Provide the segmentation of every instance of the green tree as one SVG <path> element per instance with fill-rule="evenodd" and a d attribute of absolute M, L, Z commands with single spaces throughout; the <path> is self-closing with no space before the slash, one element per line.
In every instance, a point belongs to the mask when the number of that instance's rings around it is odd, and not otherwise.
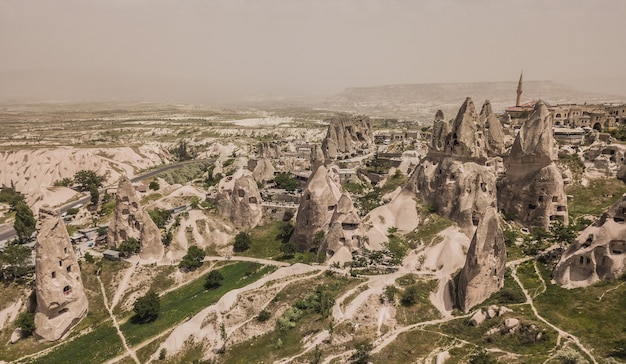
<path fill-rule="evenodd" d="M 278 188 L 284 189 L 288 191 L 294 191 L 300 187 L 300 183 L 297 178 L 292 177 L 289 173 L 281 172 L 275 176 L 274 181 Z"/>
<path fill-rule="evenodd" d="M 160 300 L 158 295 L 153 291 L 149 291 L 147 294 L 137 299 L 134 304 L 133 309 L 136 315 L 136 320 L 140 323 L 145 323 L 153 321 L 157 318 L 159 313 L 160 307 Z"/>
<path fill-rule="evenodd" d="M 171 211 L 158 208 L 156 208 L 147 211 L 149 215 L 153 221 L 160 229 L 164 227 L 171 215 Z"/>
<path fill-rule="evenodd" d="M 30 264 L 31 253 L 31 249 L 23 245 L 15 244 L 11 244 L 4 249 L 0 254 L 0 278 L 6 282 L 12 281 L 25 275 L 32 272 L 33 268 Z"/>
<path fill-rule="evenodd" d="M 157 180 L 152 180 L 154 181 L 151 181 L 148 187 L 149 187 L 149 189 L 156 191 L 160 189 L 160 186 Z"/>
<path fill-rule="evenodd" d="M 101 187 L 105 180 L 105 176 L 99 176 L 95 171 L 89 170 L 79 170 L 74 176 L 74 182 L 78 185 L 80 190 L 84 192 L 90 190 L 90 186 L 95 186 L 96 188 Z"/>
<path fill-rule="evenodd" d="M 350 358 L 350 363 L 357 364 L 365 364 L 369 363 L 370 359 L 370 353 L 373 348 L 371 343 L 364 342 L 356 343 L 356 351 Z"/>
<path fill-rule="evenodd" d="M 22 337 L 26 337 L 31 336 L 36 329 L 34 319 L 34 313 L 26 312 L 22 312 L 18 317 L 16 321 L 16 326 L 21 329 Z"/>
<path fill-rule="evenodd" d="M 496 364 L 497 360 L 493 359 L 484 349 L 477 352 L 475 353 L 470 357 L 469 364 Z"/>
<path fill-rule="evenodd" d="M 90 185 L 89 187 L 90 199 L 91 204 L 97 206 L 99 202 L 100 197 L 98 189 L 98 187 L 94 185 Z"/>
<path fill-rule="evenodd" d="M 179 268 L 186 270 L 193 270 L 201 266 L 202 262 L 206 255 L 206 254 L 203 250 L 196 246 L 190 246 L 186 255 L 184 256 L 179 264 Z"/>
<path fill-rule="evenodd" d="M 287 259 L 292 258 L 294 257 L 297 251 L 297 248 L 294 242 L 288 242 L 282 244 L 279 249 L 283 255 L 283 257 Z"/>
<path fill-rule="evenodd" d="M 21 201 L 15 205 L 14 209 L 16 213 L 15 218 L 14 224 L 14 228 L 17 234 L 19 242 L 23 243 L 27 242 L 32 234 L 35 230 L 36 226 L 36 221 L 34 217 L 33 213 L 26 203 Z"/>
<path fill-rule="evenodd" d="M 205 289 L 210 290 L 220 287 L 224 279 L 223 275 L 219 271 L 215 270 L 211 270 L 205 278 L 205 282 L 204 285 Z"/>
<path fill-rule="evenodd" d="M 287 222 L 282 222 L 280 227 L 280 231 L 277 237 L 281 242 L 285 243 L 289 242 L 291 236 L 294 230 L 294 226 L 293 225 L 290 221 L 285 221 Z"/>
<path fill-rule="evenodd" d="M 550 239 L 553 243 L 557 243 L 561 245 L 566 244 L 571 244 L 576 240 L 577 234 L 573 226 L 571 225 L 567 226 L 559 220 L 555 220 L 550 227 L 551 235 Z"/>
<path fill-rule="evenodd" d="M 234 251 L 237 252 L 242 252 L 249 249 L 251 243 L 251 239 L 249 234 L 245 232 L 240 232 L 235 236 L 234 245 Z"/>
<path fill-rule="evenodd" d="M 10 209 L 14 209 L 16 205 L 20 202 L 26 201 L 24 195 L 18 192 L 12 187 L 5 187 L 7 186 L 0 188 L 0 202 L 8 204 L 12 208 Z"/>
<path fill-rule="evenodd" d="M 74 182 L 72 178 L 66 177 L 56 181 L 53 184 L 53 186 L 57 186 L 70 187 L 72 186 Z"/>
<path fill-rule="evenodd" d="M 121 252 L 127 257 L 131 256 L 131 255 L 139 253 L 140 249 L 140 242 L 135 238 L 128 238 L 121 243 L 118 248 L 120 252 Z"/>
<path fill-rule="evenodd" d="M 402 295 L 402 296 L 400 301 L 402 305 L 407 306 L 411 306 L 417 303 L 419 300 L 420 293 L 417 285 L 411 285 L 407 287 Z"/>

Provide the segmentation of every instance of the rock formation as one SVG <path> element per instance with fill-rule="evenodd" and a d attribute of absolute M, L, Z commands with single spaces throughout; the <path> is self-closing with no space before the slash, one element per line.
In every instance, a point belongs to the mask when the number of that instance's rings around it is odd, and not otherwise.
<path fill-rule="evenodd" d="M 356 155 L 357 151 L 364 149 L 371 144 L 373 140 L 370 121 L 368 117 L 341 115 L 330 120 L 326 136 L 322 144 L 322 149 L 326 158 L 329 159 L 343 158 Z"/>
<path fill-rule="evenodd" d="M 482 134 L 483 143 L 485 144 L 485 148 L 488 156 L 499 156 L 503 154 L 505 148 L 504 137 L 504 133 L 501 122 L 496 117 L 492 110 L 492 108 L 489 100 L 486 100 L 482 107 L 481 111 L 479 115 L 479 120 L 478 124 L 479 128 L 478 132 Z"/>
<path fill-rule="evenodd" d="M 498 184 L 498 204 L 501 211 L 515 215 L 518 222 L 528 226 L 548 227 L 550 221 L 559 220 L 566 224 L 568 223 L 567 200 L 564 190 L 564 184 L 562 175 L 554 162 L 557 158 L 557 150 L 554 142 L 552 128 L 552 119 L 548 110 L 543 102 L 538 102 L 533 112 L 522 127 L 514 142 L 507 162 L 505 176 Z"/>
<path fill-rule="evenodd" d="M 253 178 L 258 182 L 263 182 L 270 181 L 274 179 L 274 175 L 275 169 L 272 164 L 269 158 L 262 158 L 257 161 L 255 168 L 254 166 L 253 174 Z"/>
<path fill-rule="evenodd" d="M 489 207 L 485 212 L 477 228 L 468 250 L 465 264 L 459 276 L 458 289 L 458 299 L 460 308 L 467 313 L 470 309 L 486 300 L 489 296 L 503 287 L 506 259 L 506 253 L 503 235 L 500 225 L 498 213 L 494 207 Z"/>
<path fill-rule="evenodd" d="M 481 116 L 477 115 L 472 99 L 467 98 L 461 107 L 454 121 L 451 125 L 443 120 L 443 113 L 437 111 L 433 128 L 433 138 L 430 151 L 420 163 L 411 177 L 407 187 L 419 196 L 423 203 L 436 206 L 438 214 L 456 221 L 468 233 L 471 227 L 476 226 L 486 208 L 490 206 L 496 206 L 496 176 L 495 167 L 497 163 L 492 157 L 502 144 L 499 121 L 492 115 L 488 100 L 485 104 Z"/>
<path fill-rule="evenodd" d="M 349 254 L 345 256 L 351 256 L 352 252 L 356 250 L 362 246 L 362 239 L 364 235 L 361 224 L 361 220 L 353 204 L 353 202 L 347 193 L 343 193 L 338 202 L 330 221 L 328 233 L 325 236 L 320 250 L 325 252 L 328 256 L 332 256 L 341 250 L 346 250 Z"/>
<path fill-rule="evenodd" d="M 221 191 L 217 198 L 217 203 L 218 211 L 237 226 L 246 229 L 254 228 L 260 221 L 262 216 L 261 198 L 257 184 L 253 177 L 248 175 L 242 175 L 234 181 L 233 188 Z"/>
<path fill-rule="evenodd" d="M 139 200 L 131 183 L 124 175 L 118 183 L 118 188 L 116 198 L 116 207 L 108 230 L 107 237 L 108 244 L 117 248 L 124 241 L 130 238 L 136 238 L 140 243 L 140 250 L 139 255 L 142 260 L 153 262 L 162 259 L 164 254 L 164 250 L 161 238 L 160 230 L 148 214 L 142 210 Z"/>
<path fill-rule="evenodd" d="M 281 155 L 280 146 L 275 142 L 264 141 L 259 143 L 257 150 L 257 156 L 260 158 L 279 158 Z"/>
<path fill-rule="evenodd" d="M 36 275 L 36 291 L 37 307 L 35 315 L 36 337 L 41 340 L 52 341 L 60 339 L 66 332 L 86 315 L 88 310 L 88 301 L 83 289 L 80 269 L 75 256 L 66 227 L 58 212 L 51 209 L 47 205 L 39 210 L 35 271 Z"/>
<path fill-rule="evenodd" d="M 563 254 L 560 261 L 554 271 L 554 278 L 559 284 L 569 288 L 584 287 L 601 280 L 615 279 L 626 273 L 626 193 L 600 217 L 601 218 L 580 233 L 575 243 L 571 244 Z"/>
<path fill-rule="evenodd" d="M 320 231 L 326 235 L 329 229 L 329 225 L 337 207 L 341 194 L 338 184 L 331 178 L 326 167 L 322 165 L 317 168 L 309 180 L 302 193 L 300 204 L 298 209 L 294 231 L 291 240 L 297 244 L 302 250 L 318 249 L 320 242 L 315 241 L 315 235 Z"/>

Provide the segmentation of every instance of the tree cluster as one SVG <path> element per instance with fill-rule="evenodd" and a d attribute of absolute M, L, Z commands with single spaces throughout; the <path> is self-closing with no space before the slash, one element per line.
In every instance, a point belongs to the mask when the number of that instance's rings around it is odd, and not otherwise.
<path fill-rule="evenodd" d="M 188 250 L 186 255 L 184 256 L 179 264 L 180 269 L 188 270 L 192 270 L 196 269 L 201 266 L 204 258 L 205 258 L 206 254 L 203 250 L 196 246 L 190 246 Z"/>
<path fill-rule="evenodd" d="M 300 184 L 299 180 L 291 176 L 289 173 L 282 172 L 275 175 L 274 181 L 278 188 L 284 189 L 288 191 L 294 191 L 300 188 Z"/>
<path fill-rule="evenodd" d="M 158 295 L 153 291 L 149 291 L 147 294 L 141 297 L 136 300 L 133 306 L 133 310 L 136 315 L 136 320 L 140 323 L 145 323 L 153 321 L 157 318 L 159 313 L 160 307 L 160 300 Z"/>

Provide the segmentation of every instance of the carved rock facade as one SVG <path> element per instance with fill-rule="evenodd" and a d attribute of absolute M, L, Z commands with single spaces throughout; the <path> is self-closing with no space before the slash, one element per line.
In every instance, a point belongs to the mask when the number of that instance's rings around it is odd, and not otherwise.
<path fill-rule="evenodd" d="M 557 158 L 557 150 L 554 143 L 552 127 L 552 119 L 546 105 L 538 101 L 532 114 L 522 127 L 513 144 L 506 166 L 506 175 L 498 184 L 498 204 L 501 211 L 515 215 L 517 221 L 527 226 L 533 226 L 547 228 L 551 221 L 559 220 L 568 225 L 567 199 L 564 190 L 564 182 L 561 173 L 554 162 Z"/>
<path fill-rule="evenodd" d="M 260 221 L 262 217 L 262 201 L 257 183 L 253 177 L 248 175 L 244 175 L 235 180 L 232 190 L 228 189 L 221 191 L 217 198 L 217 203 L 218 211 L 237 226 L 246 229 L 254 228 Z"/>
<path fill-rule="evenodd" d="M 325 158 L 330 159 L 343 158 L 356 155 L 358 151 L 368 147 L 372 143 L 373 139 L 369 117 L 359 116 L 352 116 L 342 115 L 330 120 L 326 136 L 322 144 L 322 148 Z"/>
<path fill-rule="evenodd" d="M 468 250 L 465 264 L 459 276 L 458 291 L 458 299 L 460 308 L 467 313 L 470 309 L 486 300 L 489 296 L 503 287 L 506 261 L 506 249 L 498 214 L 495 208 L 490 207 L 485 212 L 477 228 Z"/>
<path fill-rule="evenodd" d="M 107 238 L 109 244 L 117 248 L 124 241 L 130 238 L 136 238 L 140 243 L 140 250 L 139 255 L 142 260 L 153 262 L 162 259 L 164 254 L 164 248 L 162 243 L 160 230 L 148 214 L 141 207 L 140 202 L 130 181 L 124 176 L 119 181 L 116 199 L 116 206 L 112 220 L 109 226 Z"/>
<path fill-rule="evenodd" d="M 59 339 L 86 315 L 88 310 L 88 302 L 83 287 L 80 269 L 78 264 L 65 226 L 58 212 L 52 210 L 45 206 L 39 212 L 35 270 L 36 276 L 36 289 L 37 307 L 35 315 L 35 337 L 45 341 L 54 341 Z"/>
<path fill-rule="evenodd" d="M 600 217 L 600 219 L 581 232 L 575 243 L 571 244 L 563 254 L 559 263 L 554 271 L 554 278 L 559 284 L 568 288 L 585 287 L 601 280 L 616 279 L 626 272 L 626 194 Z"/>

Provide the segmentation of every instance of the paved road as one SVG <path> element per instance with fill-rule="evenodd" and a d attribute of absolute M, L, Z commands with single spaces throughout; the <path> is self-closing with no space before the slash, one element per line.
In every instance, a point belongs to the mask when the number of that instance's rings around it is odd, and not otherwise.
<path fill-rule="evenodd" d="M 151 171 L 137 175 L 130 180 L 133 182 L 137 182 L 147 178 L 151 178 L 164 172 L 191 164 L 208 162 L 209 163 L 214 163 L 216 159 L 196 159 L 163 166 Z M 0 241 L 15 239 L 16 233 L 11 224 L 2 224 L 0 227 Z M 62 206 L 56 209 L 62 214 L 77 204 L 85 204 L 90 200 L 90 196 L 87 195 Z M 103 188 L 98 192 L 104 193 L 107 188 Z M 108 186 L 109 188 L 114 186 Z"/>

